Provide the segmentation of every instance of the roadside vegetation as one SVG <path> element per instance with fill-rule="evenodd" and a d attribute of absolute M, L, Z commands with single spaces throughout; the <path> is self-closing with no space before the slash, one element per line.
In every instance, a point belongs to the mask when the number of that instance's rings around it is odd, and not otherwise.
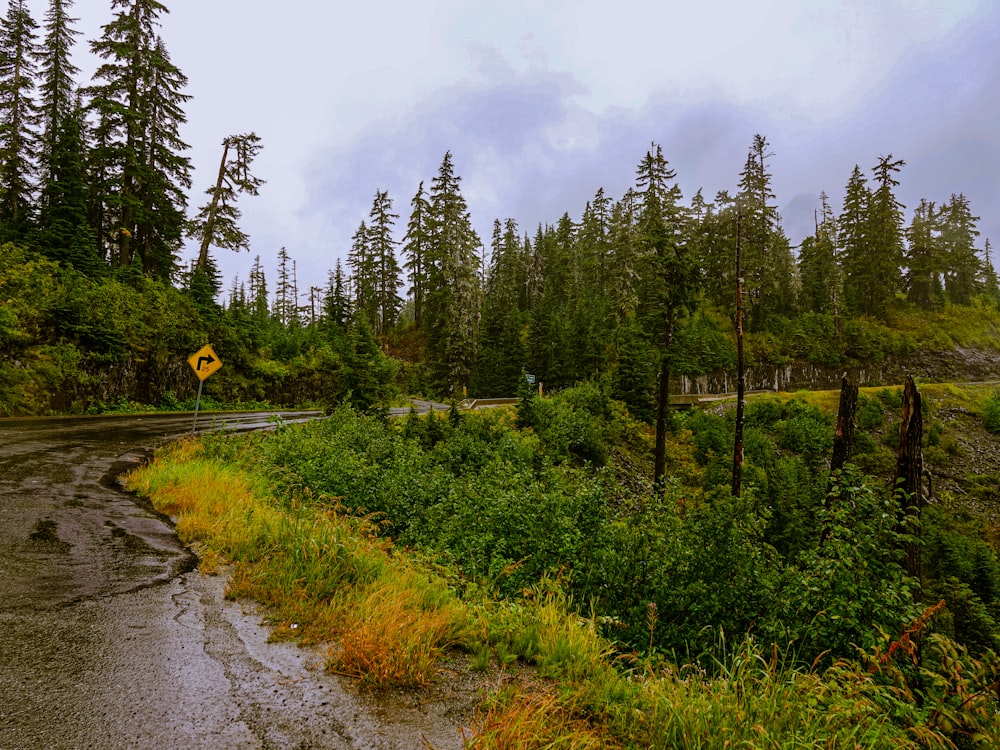
<path fill-rule="evenodd" d="M 340 407 L 329 419 L 250 436 L 213 436 L 176 443 L 131 476 L 128 483 L 176 519 L 178 534 L 198 548 L 204 573 L 232 565 L 229 594 L 265 602 L 275 637 L 325 644 L 328 669 L 380 687 L 423 685 L 440 677 L 441 658 L 460 652 L 471 669 L 505 669 L 512 677 L 485 699 L 466 740 L 470 747 L 943 747 L 993 747 L 998 741 L 1000 570 L 996 552 L 996 484 L 964 481 L 999 468 L 975 462 L 970 446 L 1000 455 L 985 427 L 994 389 L 927 385 L 925 447 L 933 472 L 969 470 L 955 490 L 939 484 L 918 529 L 900 523 L 898 500 L 885 487 L 900 396 L 895 388 L 866 389 L 859 400 L 857 464 L 829 478 L 833 393 L 778 394 L 752 399 L 747 408 L 745 487 L 740 500 L 728 494 L 732 415 L 727 406 L 676 415 L 668 446 L 668 484 L 661 494 L 649 482 L 650 430 L 596 384 L 585 384 L 546 398 L 526 394 L 516 409 L 385 419 Z M 924 552 L 921 580 L 910 578 L 900 564 L 902 547 L 919 532 Z M 958 409 L 974 421 L 957 429 L 946 417 Z M 535 677 L 514 679 L 528 665 Z"/>

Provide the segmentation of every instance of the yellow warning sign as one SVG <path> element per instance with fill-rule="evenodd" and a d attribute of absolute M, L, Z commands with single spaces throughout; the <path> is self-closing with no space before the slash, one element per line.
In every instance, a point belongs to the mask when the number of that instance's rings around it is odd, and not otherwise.
<path fill-rule="evenodd" d="M 199 380 L 203 381 L 221 368 L 222 364 L 210 345 L 206 345 L 197 352 L 188 358 L 188 362 L 191 366 Z"/>

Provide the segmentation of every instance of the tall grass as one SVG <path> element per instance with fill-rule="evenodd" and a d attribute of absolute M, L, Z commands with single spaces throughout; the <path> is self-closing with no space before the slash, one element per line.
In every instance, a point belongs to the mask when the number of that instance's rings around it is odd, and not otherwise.
<path fill-rule="evenodd" d="M 469 610 L 460 604 L 446 585 L 399 556 L 391 554 L 391 542 L 377 538 L 372 520 L 343 514 L 335 503 L 275 499 L 263 478 L 203 456 L 199 442 L 186 439 L 163 451 L 154 463 L 129 474 L 127 487 L 150 497 L 157 509 L 175 518 L 177 531 L 183 542 L 197 546 L 211 573 L 223 559 L 236 562 L 227 594 L 233 597 L 251 597 L 267 605 L 277 638 L 292 633 L 307 642 L 339 641 L 329 660 L 329 667 L 377 685 L 425 685 L 434 678 L 437 658 L 446 648 L 460 643 L 472 629 Z"/>

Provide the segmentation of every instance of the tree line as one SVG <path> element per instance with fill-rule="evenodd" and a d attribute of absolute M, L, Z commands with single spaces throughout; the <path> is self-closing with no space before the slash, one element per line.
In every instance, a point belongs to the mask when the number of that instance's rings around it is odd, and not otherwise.
<path fill-rule="evenodd" d="M 599 188 L 576 220 L 568 213 L 529 232 L 511 218 L 495 220 L 488 239 L 476 233 L 451 153 L 446 153 L 435 176 L 417 186 L 405 223 L 388 192 L 376 189 L 372 205 L 323 287 L 299 284 L 292 255 L 282 247 L 273 293 L 258 259 L 246 283 L 235 279 L 225 300 L 210 249 L 249 249 L 249 237 L 239 228 L 239 199 L 261 189 L 251 165 L 263 144 L 253 132 L 224 137 L 219 172 L 198 212 L 187 216 L 190 165 L 182 138 L 186 77 L 172 62 L 157 29 L 166 6 L 155 0 L 110 0 L 112 18 L 89 48 L 102 61 L 88 86 L 79 85 L 71 54 L 77 38 L 71 0 L 51 0 L 40 28 L 22 0 L 12 0 L 0 27 L 0 242 L 13 242 L 87 278 L 179 287 L 236 362 L 307 355 L 349 332 L 364 348 L 394 355 L 399 389 L 445 397 L 514 395 L 530 373 L 553 389 L 590 379 L 603 382 L 641 418 L 662 424 L 671 379 L 732 367 L 731 329 L 736 283 L 735 255 L 740 249 L 744 322 L 751 335 L 786 337 L 793 321 L 809 321 L 804 339 L 830 343 L 818 358 L 834 367 L 843 363 L 836 341 L 850 334 L 851 320 L 886 321 L 901 304 L 927 310 L 999 299 L 989 242 L 978 248 L 977 219 L 966 196 L 957 193 L 940 203 L 922 199 L 908 222 L 895 192 L 904 160 L 885 155 L 868 171 L 854 166 L 839 214 L 822 193 L 813 232 L 795 250 L 782 227 L 770 173 L 771 146 L 763 135 L 754 135 L 734 192 L 684 197 L 661 146 L 653 142 L 636 166 L 635 184 L 616 200 Z M 198 242 L 197 259 L 181 270 L 178 254 L 185 237 Z M 65 322 L 51 332 L 64 336 Z"/>
<path fill-rule="evenodd" d="M 812 232 L 795 251 L 783 230 L 769 171 L 770 145 L 762 134 L 753 137 L 735 194 L 722 190 L 710 201 L 699 191 L 686 203 L 661 146 L 654 142 L 637 164 L 635 185 L 616 201 L 599 189 L 576 221 L 567 212 L 553 224 L 539 225 L 533 234 L 522 230 L 514 219 L 495 220 L 486 250 L 472 228 L 450 152 L 446 154 L 429 192 L 419 185 L 402 238 L 395 241 L 397 216 L 387 192 L 377 190 L 369 217 L 356 230 L 347 259 L 348 273 L 337 270 L 339 295 L 383 340 L 396 342 L 417 335 L 427 342 L 425 356 L 438 392 L 494 395 L 515 393 L 525 371 L 558 388 L 589 378 L 612 377 L 617 392 L 649 416 L 652 383 L 668 383 L 672 372 L 698 373 L 729 364 L 724 319 L 733 316 L 737 246 L 741 247 L 744 324 L 752 334 L 783 333 L 790 321 L 807 314 L 830 323 L 830 335 L 836 335 L 845 321 L 858 318 L 887 322 L 893 309 L 908 302 L 924 311 L 971 304 L 979 297 L 997 303 L 997 280 L 988 242 L 977 249 L 978 221 L 965 194 L 954 194 L 940 205 L 923 199 L 907 223 L 895 190 L 904 160 L 879 156 L 869 180 L 857 165 L 848 178 L 842 210 L 837 214 L 823 192 Z"/>

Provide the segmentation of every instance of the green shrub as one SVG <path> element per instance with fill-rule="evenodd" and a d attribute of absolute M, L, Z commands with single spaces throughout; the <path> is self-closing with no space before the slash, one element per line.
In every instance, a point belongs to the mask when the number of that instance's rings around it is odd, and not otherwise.
<path fill-rule="evenodd" d="M 883 423 L 885 415 L 884 410 L 879 401 L 870 398 L 863 394 L 859 394 L 856 415 L 856 424 L 859 429 L 869 431 L 877 429 L 881 427 Z"/>
<path fill-rule="evenodd" d="M 982 418 L 986 429 L 990 432 L 996 434 L 1000 434 L 1000 390 L 998 390 L 984 402 L 982 410 Z"/>

